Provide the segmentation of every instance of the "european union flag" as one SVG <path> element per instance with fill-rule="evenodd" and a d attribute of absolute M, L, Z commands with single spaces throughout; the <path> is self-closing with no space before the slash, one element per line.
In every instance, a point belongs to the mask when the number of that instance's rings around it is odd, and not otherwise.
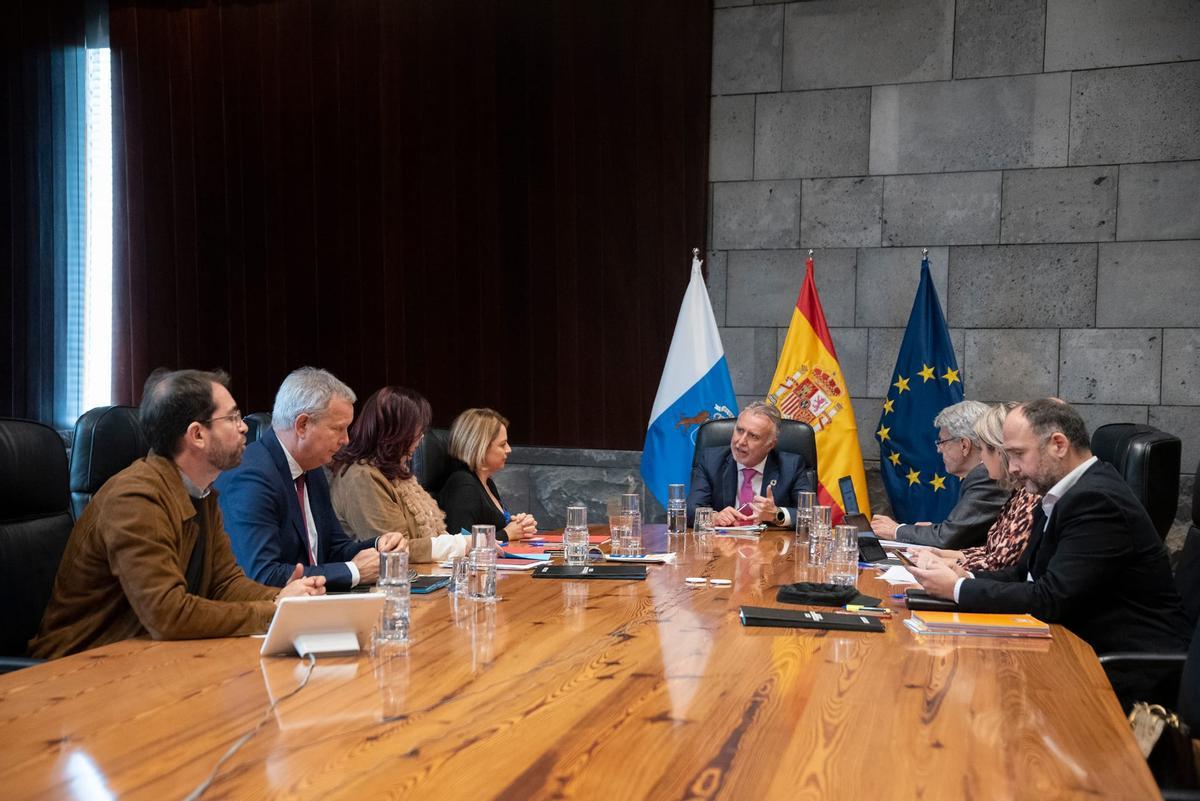
<path fill-rule="evenodd" d="M 936 444 L 938 430 L 933 425 L 933 419 L 943 408 L 963 400 L 963 385 L 945 320 L 930 273 L 929 261 L 926 255 L 922 260 L 920 280 L 875 438 L 880 446 L 881 475 L 897 520 L 901 522 L 941 522 L 957 501 L 959 480 L 947 474 Z"/>

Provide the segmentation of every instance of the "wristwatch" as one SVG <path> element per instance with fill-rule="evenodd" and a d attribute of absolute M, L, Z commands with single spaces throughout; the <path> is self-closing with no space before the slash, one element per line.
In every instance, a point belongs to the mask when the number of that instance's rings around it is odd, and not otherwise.
<path fill-rule="evenodd" d="M 786 523 L 786 518 L 784 510 L 782 508 L 778 508 L 776 513 L 775 520 L 776 525 L 780 526 L 784 526 Z"/>

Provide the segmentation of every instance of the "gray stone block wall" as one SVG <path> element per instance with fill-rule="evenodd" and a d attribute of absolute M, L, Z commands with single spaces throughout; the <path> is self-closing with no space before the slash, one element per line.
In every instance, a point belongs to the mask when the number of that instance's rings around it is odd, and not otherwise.
<path fill-rule="evenodd" d="M 1057 394 L 1077 405 L 1091 427 L 1124 421 L 1154 424 L 1184 439 L 1182 473 L 1191 476 L 1200 460 L 1200 4 L 1192 0 L 962 0 L 761 2 L 720 0 L 714 13 L 711 292 L 740 400 L 767 392 L 810 247 L 815 249 L 817 285 L 851 391 L 866 459 L 879 457 L 872 438 L 914 295 L 922 248 L 929 248 L 932 270 L 969 397 L 998 400 Z"/>

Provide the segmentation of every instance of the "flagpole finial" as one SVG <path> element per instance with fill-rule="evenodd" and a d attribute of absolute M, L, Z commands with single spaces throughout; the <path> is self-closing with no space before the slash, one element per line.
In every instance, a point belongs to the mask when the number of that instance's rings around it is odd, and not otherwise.
<path fill-rule="evenodd" d="M 808 252 L 808 257 L 811 258 L 813 257 L 814 251 L 813 249 L 809 249 Z"/>
<path fill-rule="evenodd" d="M 695 247 L 693 248 L 692 249 L 692 254 L 694 259 L 699 259 L 700 249 L 696 247 Z"/>
<path fill-rule="evenodd" d="M 922 252 L 923 257 L 927 257 L 929 252 L 929 248 L 924 248 L 923 247 Z"/>

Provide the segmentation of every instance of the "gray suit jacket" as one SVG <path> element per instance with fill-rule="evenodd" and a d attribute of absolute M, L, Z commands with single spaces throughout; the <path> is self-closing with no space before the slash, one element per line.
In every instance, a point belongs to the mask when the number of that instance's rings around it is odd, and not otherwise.
<path fill-rule="evenodd" d="M 989 530 L 1011 493 L 988 477 L 986 467 L 981 463 L 971 470 L 961 481 L 959 500 L 942 523 L 919 527 L 912 524 L 903 524 L 896 530 L 896 539 L 900 541 L 949 549 L 960 549 L 984 544 Z"/>

